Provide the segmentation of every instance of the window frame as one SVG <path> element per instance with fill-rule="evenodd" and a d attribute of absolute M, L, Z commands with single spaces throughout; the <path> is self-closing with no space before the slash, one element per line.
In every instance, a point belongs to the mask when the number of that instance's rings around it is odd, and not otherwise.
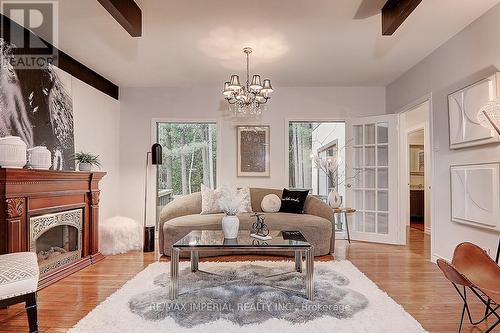
<path fill-rule="evenodd" d="M 220 185 L 220 177 L 221 165 L 220 163 L 221 155 L 222 127 L 221 120 L 216 118 L 193 118 L 189 119 L 177 118 L 151 118 L 150 131 L 151 134 L 149 146 L 144 149 L 144 154 L 149 151 L 151 146 L 155 143 L 157 143 L 158 137 L 158 133 L 157 129 L 158 123 L 168 123 L 189 124 L 210 123 L 215 124 L 217 132 L 216 139 L 217 139 L 216 154 L 216 164 L 215 183 Z M 148 180 L 148 190 L 147 197 L 148 206 L 147 208 L 148 212 L 155 212 L 154 217 L 155 221 L 158 221 L 159 216 L 156 207 L 157 179 L 157 173 L 155 168 L 154 172 L 151 172 Z M 154 176 L 150 175 L 154 174 Z"/>
<path fill-rule="evenodd" d="M 320 154 L 323 152 L 327 152 L 327 158 L 328 156 L 328 152 L 331 148 L 336 147 L 337 151 L 337 157 L 338 155 L 338 148 L 339 150 L 338 143 L 338 139 L 335 139 L 324 145 L 318 149 L 318 154 Z M 332 190 L 338 191 L 338 179 L 336 179 L 336 183 L 333 188 L 330 188 L 330 184 L 331 176 L 329 171 L 326 177 L 326 189 L 328 194 Z M 317 181 L 319 187 L 320 179 L 320 173 L 318 169 L 317 176 Z"/>
<path fill-rule="evenodd" d="M 345 127 L 347 118 L 317 118 L 313 117 L 309 118 L 297 118 L 284 118 L 284 142 L 285 140 L 284 149 L 284 158 L 285 162 L 284 165 L 285 183 L 285 187 L 289 187 L 290 184 L 289 181 L 290 174 L 289 169 L 290 166 L 289 153 L 290 146 L 289 141 L 289 127 L 290 123 L 297 122 L 321 123 L 322 122 L 339 123 L 343 123 Z"/>

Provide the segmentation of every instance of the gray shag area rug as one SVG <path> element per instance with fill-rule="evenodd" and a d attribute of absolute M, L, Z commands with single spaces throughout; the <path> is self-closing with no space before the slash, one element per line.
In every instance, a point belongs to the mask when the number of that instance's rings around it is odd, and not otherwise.
<path fill-rule="evenodd" d="M 149 266 L 93 310 L 69 331 L 72 332 L 165 332 L 260 332 L 264 330 L 278 332 L 425 332 L 421 325 L 348 261 L 315 262 L 315 300 L 309 302 L 305 297 L 305 273 L 293 272 L 294 262 L 258 262 L 199 263 L 201 269 L 218 275 L 190 271 L 188 262 L 182 262 L 180 267 L 179 298 L 171 302 L 168 296 L 169 274 L 169 263 L 154 263 Z M 265 278 L 282 272 L 291 273 Z"/>
<path fill-rule="evenodd" d="M 369 302 L 365 296 L 349 288 L 349 279 L 341 273 L 320 265 L 315 271 L 315 296 L 314 301 L 305 300 L 305 273 L 294 272 L 282 275 L 277 274 L 293 270 L 293 263 L 287 270 L 280 267 L 268 267 L 251 264 L 247 264 L 237 267 L 226 266 L 212 271 L 223 276 L 212 275 L 201 272 L 192 273 L 187 266 L 180 274 L 179 289 L 180 297 L 174 301 L 170 301 L 168 296 L 169 275 L 164 273 L 154 278 L 154 284 L 159 288 L 139 294 L 129 301 L 130 310 L 147 320 L 159 320 L 169 317 L 173 318 L 177 324 L 183 327 L 191 327 L 221 319 L 228 320 L 239 325 L 255 324 L 274 318 L 283 319 L 293 323 L 303 323 L 324 316 L 330 316 L 341 319 L 349 318 L 366 307 Z M 277 275 L 269 278 L 263 277 Z"/>

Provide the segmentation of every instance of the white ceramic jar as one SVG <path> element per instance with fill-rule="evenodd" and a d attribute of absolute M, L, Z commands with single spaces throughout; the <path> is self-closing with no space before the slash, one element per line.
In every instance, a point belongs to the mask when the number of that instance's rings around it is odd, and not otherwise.
<path fill-rule="evenodd" d="M 44 146 L 38 146 L 33 148 L 28 149 L 28 166 L 34 169 L 39 169 L 46 170 L 50 169 L 52 164 L 51 157 L 51 152 Z"/>
<path fill-rule="evenodd" d="M 236 216 L 231 216 L 227 215 L 223 217 L 222 222 L 222 227 L 225 239 L 233 239 L 237 238 L 238 233 L 239 229 L 239 218 Z"/>
<path fill-rule="evenodd" d="M 0 138 L 0 166 L 3 168 L 22 168 L 26 165 L 27 159 L 27 145 L 22 141 L 20 137 L 14 136 L 8 136 Z"/>

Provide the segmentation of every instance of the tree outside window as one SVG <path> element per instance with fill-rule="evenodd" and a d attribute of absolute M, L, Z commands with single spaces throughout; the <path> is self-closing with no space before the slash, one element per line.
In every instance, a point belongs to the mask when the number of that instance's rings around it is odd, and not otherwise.
<path fill-rule="evenodd" d="M 185 195 L 200 191 L 202 183 L 214 189 L 216 185 L 217 133 L 217 127 L 215 122 L 186 123 L 174 122 L 162 122 L 157 124 L 157 139 L 163 148 L 163 164 L 158 166 L 157 173 L 157 207 L 158 213 L 169 202 L 176 196 Z"/>

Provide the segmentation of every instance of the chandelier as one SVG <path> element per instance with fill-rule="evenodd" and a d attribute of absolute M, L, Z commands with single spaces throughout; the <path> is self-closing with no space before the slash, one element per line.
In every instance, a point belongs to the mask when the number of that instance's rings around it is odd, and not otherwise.
<path fill-rule="evenodd" d="M 231 75 L 229 82 L 225 82 L 223 94 L 225 98 L 236 113 L 244 115 L 257 115 L 261 114 L 263 105 L 267 103 L 273 90 L 270 79 L 265 79 L 261 81 L 261 75 L 253 75 L 252 79 L 250 82 L 249 63 L 249 57 L 253 50 L 249 47 L 245 47 L 243 51 L 246 55 L 246 85 L 241 85 L 240 80 L 238 75 Z"/>

